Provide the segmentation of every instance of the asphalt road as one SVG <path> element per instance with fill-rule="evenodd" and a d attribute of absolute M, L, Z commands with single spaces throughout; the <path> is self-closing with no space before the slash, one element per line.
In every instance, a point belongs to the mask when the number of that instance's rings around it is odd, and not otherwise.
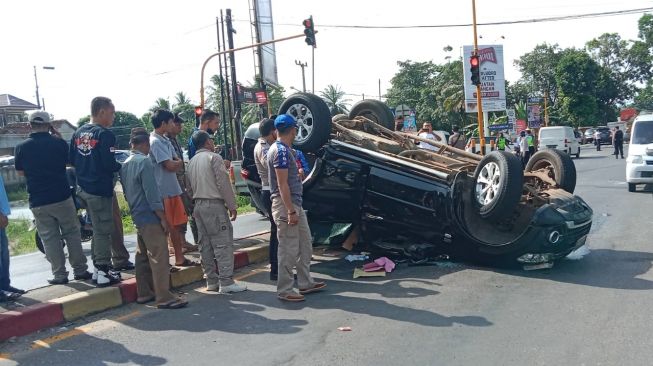
<path fill-rule="evenodd" d="M 52 274 L 50 265 L 45 258 L 44 254 L 38 251 L 33 253 L 11 257 L 10 269 L 12 285 L 19 288 L 29 290 L 48 285 L 47 279 L 52 278 Z M 240 238 L 264 231 L 269 230 L 269 222 L 259 214 L 253 213 L 238 217 L 234 224 L 234 238 Z M 132 262 L 133 262 L 136 248 L 136 235 L 128 235 L 124 238 L 126 247 L 130 253 Z M 89 266 L 92 267 L 90 260 L 91 256 L 90 247 L 90 241 L 82 244 L 89 261 Z M 187 232 L 187 240 L 192 243 L 193 239 L 190 231 Z M 67 265 L 72 280 L 72 270 L 69 263 Z"/>
<path fill-rule="evenodd" d="M 268 273 L 257 273 L 244 279 L 251 291 L 230 296 L 208 295 L 189 287 L 190 307 L 175 311 L 158 311 L 144 306 L 130 305 L 68 326 L 0 345 L 0 352 L 13 361 L 0 361 L 1 365 L 320 365 L 648 365 L 653 358 L 650 336 L 653 320 L 650 314 L 653 295 L 651 206 L 653 198 L 651 192 L 628 193 L 624 180 L 625 160 L 616 160 L 606 151 L 598 153 L 586 147 L 576 164 L 579 176 L 576 193 L 584 198 L 595 210 L 594 224 L 585 253 L 580 259 L 563 261 L 551 269 L 538 271 L 501 270 L 447 262 L 437 266 L 417 267 L 400 266 L 385 278 L 352 280 L 352 265 L 342 260 L 319 260 L 312 268 L 316 277 L 328 281 L 328 291 L 311 295 L 306 303 L 286 304 L 275 299 L 275 286 L 266 279 Z M 352 331 L 338 331 L 343 326 L 351 327 Z"/>

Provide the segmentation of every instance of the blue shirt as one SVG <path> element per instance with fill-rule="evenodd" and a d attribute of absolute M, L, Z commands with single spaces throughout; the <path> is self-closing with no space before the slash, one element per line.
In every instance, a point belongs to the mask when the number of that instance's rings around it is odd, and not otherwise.
<path fill-rule="evenodd" d="M 144 225 L 160 223 L 158 216 L 153 212 L 157 210 L 164 210 L 161 196 L 154 175 L 154 166 L 151 160 L 145 155 L 137 151 L 133 151 L 131 156 L 125 161 L 120 171 L 121 183 L 125 197 L 130 208 L 130 212 L 135 226 L 140 227 Z"/>
<path fill-rule="evenodd" d="M 5 216 L 9 216 L 11 213 L 10 206 L 7 194 L 5 189 L 4 182 L 1 175 L 0 176 L 0 213 L 1 213 Z"/>
<path fill-rule="evenodd" d="M 193 133 L 199 130 L 197 127 L 195 127 L 192 132 L 188 142 L 188 151 L 187 151 L 189 162 L 195 154 L 196 154 L 197 150 L 192 140 L 192 137 Z"/>
<path fill-rule="evenodd" d="M 271 198 L 280 197 L 280 192 L 277 180 L 275 169 L 288 169 L 288 183 L 292 201 L 295 204 L 301 207 L 302 203 L 303 186 L 299 176 L 299 171 L 291 148 L 280 141 L 276 141 L 269 149 L 267 153 L 267 161 L 269 169 L 269 175 Z"/>

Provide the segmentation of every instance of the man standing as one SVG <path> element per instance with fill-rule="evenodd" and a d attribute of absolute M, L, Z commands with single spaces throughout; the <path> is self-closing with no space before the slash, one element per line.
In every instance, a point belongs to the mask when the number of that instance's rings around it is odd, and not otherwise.
<path fill-rule="evenodd" d="M 465 138 L 459 131 L 459 127 L 455 125 L 452 129 L 453 133 L 449 138 L 448 142 L 450 146 L 463 150 L 465 149 L 466 141 L 465 142 Z"/>
<path fill-rule="evenodd" d="M 137 302 L 142 304 L 155 300 L 158 309 L 177 309 L 187 305 L 186 301 L 175 296 L 170 291 L 169 273 L 170 267 L 166 241 L 166 235 L 168 228 L 160 193 L 154 177 L 154 167 L 151 160 L 147 156 L 150 150 L 149 135 L 144 128 L 135 128 L 131 130 L 130 142 L 132 154 L 124 163 L 121 170 L 121 183 L 137 232 L 138 247 L 136 254 L 136 260 Z"/>
<path fill-rule="evenodd" d="M 175 261 L 175 266 L 186 267 L 199 264 L 185 258 L 182 247 L 183 239 L 180 229 L 187 224 L 187 217 L 181 196 L 182 190 L 175 174 L 183 168 L 183 161 L 177 157 L 172 144 L 166 136 L 167 133 L 176 129 L 174 122 L 174 116 L 170 111 L 163 109 L 157 109 L 152 115 L 151 120 L 154 130 L 150 136 L 150 158 L 155 166 L 154 171 L 154 176 L 163 199 L 165 214 L 169 228 L 169 238 L 174 251 Z"/>
<path fill-rule="evenodd" d="M 277 252 L 278 248 L 277 227 L 272 216 L 272 203 L 270 195 L 269 172 L 268 164 L 266 156 L 271 144 L 275 142 L 277 138 L 276 130 L 274 127 L 274 120 L 266 118 L 262 120 L 259 126 L 260 137 L 254 149 L 254 159 L 262 184 L 261 198 L 267 212 L 270 223 L 270 241 L 269 252 L 270 274 L 270 280 L 277 281 L 278 277 L 278 267 Z"/>
<path fill-rule="evenodd" d="M 12 301 L 18 298 L 22 295 L 26 293 L 26 291 L 11 286 L 10 281 L 10 273 L 9 268 L 10 262 L 10 258 L 8 238 L 6 234 L 6 228 L 8 225 L 8 217 L 11 213 L 9 201 L 7 196 L 2 177 L 0 175 L 0 302 Z"/>
<path fill-rule="evenodd" d="M 31 114 L 29 119 L 32 132 L 29 137 L 15 148 L 15 167 L 18 174 L 25 176 L 29 199 L 30 208 L 33 214 L 38 232 L 43 244 L 47 260 L 50 262 L 53 276 L 48 282 L 54 285 L 67 284 L 69 280 L 66 268 L 64 250 L 61 243 L 61 237 L 65 240 L 69 255 L 69 260 L 74 272 L 74 280 L 88 280 L 93 276 L 88 272 L 87 261 L 82 249 L 81 241 L 80 226 L 75 205 L 72 198 L 71 189 L 66 173 L 66 167 L 68 160 L 68 145 L 59 136 L 57 132 L 49 133 L 54 130 L 50 122 L 50 115 L 42 110 Z"/>
<path fill-rule="evenodd" d="M 121 169 L 121 164 L 116 161 L 114 156 L 115 136 L 109 128 L 113 123 L 115 112 L 115 108 L 111 100 L 105 97 L 95 97 L 91 103 L 91 122 L 77 129 L 73 136 L 70 146 L 70 164 L 75 167 L 78 184 L 80 188 L 78 197 L 84 204 L 90 214 L 93 225 L 93 235 L 92 248 L 95 271 L 93 278 L 99 287 L 107 286 L 121 281 L 120 273 L 111 268 L 111 253 L 113 222 L 113 200 L 114 174 Z"/>
<path fill-rule="evenodd" d="M 431 140 L 436 141 L 440 140 L 440 137 L 433 134 L 432 126 L 430 122 L 424 122 L 421 129 L 418 134 L 418 136 L 427 139 Z M 433 151 L 437 151 L 439 149 L 435 146 L 424 142 L 419 143 L 420 148 Z"/>
<path fill-rule="evenodd" d="M 211 136 L 218 130 L 220 121 L 219 114 L 208 109 L 205 109 L 202 114 L 200 118 L 200 127 L 195 128 L 193 132 L 199 130 L 207 132 Z M 194 144 L 191 136 L 188 143 L 188 158 L 191 159 L 195 154 L 197 149 Z"/>
<path fill-rule="evenodd" d="M 312 239 L 306 216 L 302 208 L 302 199 L 303 189 L 291 147 L 290 147 L 297 134 L 297 125 L 295 119 L 289 115 L 278 115 L 275 120 L 275 127 L 277 131 L 278 139 L 270 148 L 267 155 L 272 203 L 272 214 L 278 229 L 279 248 L 278 253 L 278 277 L 277 290 L 278 298 L 285 301 L 297 302 L 305 299 L 303 295 L 322 290 L 326 287 L 326 283 L 314 281 L 310 273 L 310 263 L 312 255 Z M 299 294 L 294 291 L 294 283 L 293 270 L 296 266 Z"/>
<path fill-rule="evenodd" d="M 507 144 L 507 139 L 505 138 L 503 133 L 500 133 L 499 137 L 497 139 L 497 149 L 500 151 L 505 151 Z"/>
<path fill-rule="evenodd" d="M 596 129 L 594 133 L 594 142 L 596 146 L 596 151 L 601 151 L 601 142 L 600 133 L 598 129 Z"/>
<path fill-rule="evenodd" d="M 614 148 L 614 154 L 616 159 L 618 159 L 620 155 L 622 159 L 624 159 L 623 144 L 623 131 L 619 130 L 619 126 L 615 126 L 615 130 L 612 137 L 612 140 Z"/>
<path fill-rule="evenodd" d="M 530 153 L 528 143 L 527 136 L 525 131 L 521 131 L 520 134 L 519 141 L 518 139 L 519 143 L 520 152 L 522 160 L 522 165 L 524 169 L 530 158 Z"/>
<path fill-rule="evenodd" d="M 219 291 L 219 293 L 233 293 L 245 291 L 247 286 L 238 284 L 233 280 L 234 258 L 232 221 L 237 218 L 237 206 L 234 192 L 222 158 L 217 154 L 213 152 L 215 148 L 214 142 L 208 133 L 204 131 L 195 131 L 192 136 L 193 144 L 199 149 L 189 163 L 188 174 L 192 189 L 195 206 L 194 215 L 198 226 L 202 266 L 207 283 L 207 291 Z M 217 274 L 215 266 L 216 260 L 218 265 Z"/>
<path fill-rule="evenodd" d="M 177 114 L 174 115 L 174 126 L 175 128 L 168 132 L 167 136 L 170 140 L 177 156 L 182 162 L 181 169 L 175 173 L 182 192 L 181 197 L 185 208 L 195 245 L 191 244 L 186 240 L 187 226 L 183 226 L 181 229 L 183 246 L 184 252 L 198 251 L 198 238 L 197 227 L 192 217 L 193 208 L 192 195 L 188 181 L 187 183 L 186 169 L 183 157 L 183 152 L 176 137 L 182 132 L 184 120 Z"/>
<path fill-rule="evenodd" d="M 526 138 L 529 154 L 529 158 L 535 154 L 535 140 L 533 135 L 532 134 L 531 130 L 526 130 Z"/>

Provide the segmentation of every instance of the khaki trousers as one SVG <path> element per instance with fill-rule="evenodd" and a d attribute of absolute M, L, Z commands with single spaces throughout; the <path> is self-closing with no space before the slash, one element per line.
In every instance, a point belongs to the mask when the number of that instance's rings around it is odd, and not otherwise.
<path fill-rule="evenodd" d="M 214 200 L 196 199 L 193 214 L 197 225 L 199 237 L 199 244 L 202 266 L 208 287 L 227 286 L 234 284 L 233 276 L 234 264 L 233 233 L 233 228 L 223 200 Z M 218 273 L 216 273 L 216 260 Z"/>
<path fill-rule="evenodd" d="M 278 243 L 278 273 L 277 294 L 284 295 L 294 293 L 294 284 L 293 267 L 295 267 L 297 272 L 297 282 L 299 289 L 305 289 L 313 287 L 315 283 L 310 274 L 310 265 L 312 254 L 312 238 L 306 215 L 301 206 L 292 204 L 298 216 L 298 224 L 294 225 L 288 225 L 287 220 L 287 211 L 280 197 L 274 197 L 272 203 L 272 215 L 277 226 Z"/>
<path fill-rule="evenodd" d="M 164 304 L 176 298 L 170 291 L 170 266 L 167 245 L 167 238 L 161 226 L 157 224 L 149 224 L 137 228 L 137 236 L 138 246 L 135 258 L 135 272 L 137 284 L 137 292 L 139 298 L 148 298 L 155 296 L 157 304 Z"/>
<path fill-rule="evenodd" d="M 65 263 L 65 255 L 61 239 L 65 240 L 67 249 L 69 254 L 69 260 L 75 275 L 84 275 L 88 269 L 86 256 L 84 255 L 81 243 L 80 224 L 75 206 L 71 197 L 63 201 L 47 205 L 32 208 L 31 210 L 34 216 L 37 229 L 43 243 L 47 260 L 50 262 L 54 279 L 56 280 L 68 278 L 68 274 Z"/>
<path fill-rule="evenodd" d="M 112 206 L 114 227 L 111 235 L 112 244 L 111 248 L 112 258 L 112 265 L 115 267 L 121 267 L 126 265 L 129 261 L 130 256 L 128 251 L 125 246 L 124 241 L 123 225 L 119 206 L 116 194 L 114 191 Z"/>
<path fill-rule="evenodd" d="M 90 215 L 93 227 L 93 237 L 91 246 L 92 252 L 92 259 L 95 267 L 104 270 L 111 266 L 111 252 L 112 242 L 111 235 L 114 228 L 113 213 L 113 198 L 93 195 L 79 189 L 77 197 L 80 199 Z"/>

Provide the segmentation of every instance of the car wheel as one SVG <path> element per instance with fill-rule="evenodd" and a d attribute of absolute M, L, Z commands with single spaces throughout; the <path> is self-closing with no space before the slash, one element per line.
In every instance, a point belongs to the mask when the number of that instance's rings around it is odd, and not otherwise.
<path fill-rule="evenodd" d="M 636 192 L 636 184 L 632 183 L 628 183 L 628 191 L 631 192 Z"/>
<path fill-rule="evenodd" d="M 497 220 L 512 214 L 513 209 L 518 203 L 522 195 L 523 175 L 521 161 L 515 155 L 502 151 L 494 151 L 485 156 L 477 166 L 474 177 L 474 186 L 472 190 L 472 200 L 477 208 L 480 216 L 485 219 L 490 219 Z"/>
<path fill-rule="evenodd" d="M 315 95 L 307 93 L 296 93 L 287 98 L 282 104 L 279 109 L 278 114 L 288 114 L 294 117 L 297 122 L 298 130 L 293 146 L 305 153 L 313 153 L 320 149 L 329 139 L 331 131 L 331 114 L 327 105 L 321 98 Z"/>
<path fill-rule="evenodd" d="M 570 156 L 558 150 L 552 149 L 546 149 L 538 152 L 532 156 L 526 166 L 525 171 L 530 172 L 542 169 L 548 169 L 550 175 L 560 188 L 570 193 L 574 192 L 576 184 L 576 171 L 575 166 Z"/>
<path fill-rule="evenodd" d="M 349 114 L 350 119 L 360 116 L 367 118 L 388 129 L 394 130 L 394 116 L 392 112 L 385 103 L 377 100 L 372 100 L 366 99 L 355 104 L 352 108 Z"/>

